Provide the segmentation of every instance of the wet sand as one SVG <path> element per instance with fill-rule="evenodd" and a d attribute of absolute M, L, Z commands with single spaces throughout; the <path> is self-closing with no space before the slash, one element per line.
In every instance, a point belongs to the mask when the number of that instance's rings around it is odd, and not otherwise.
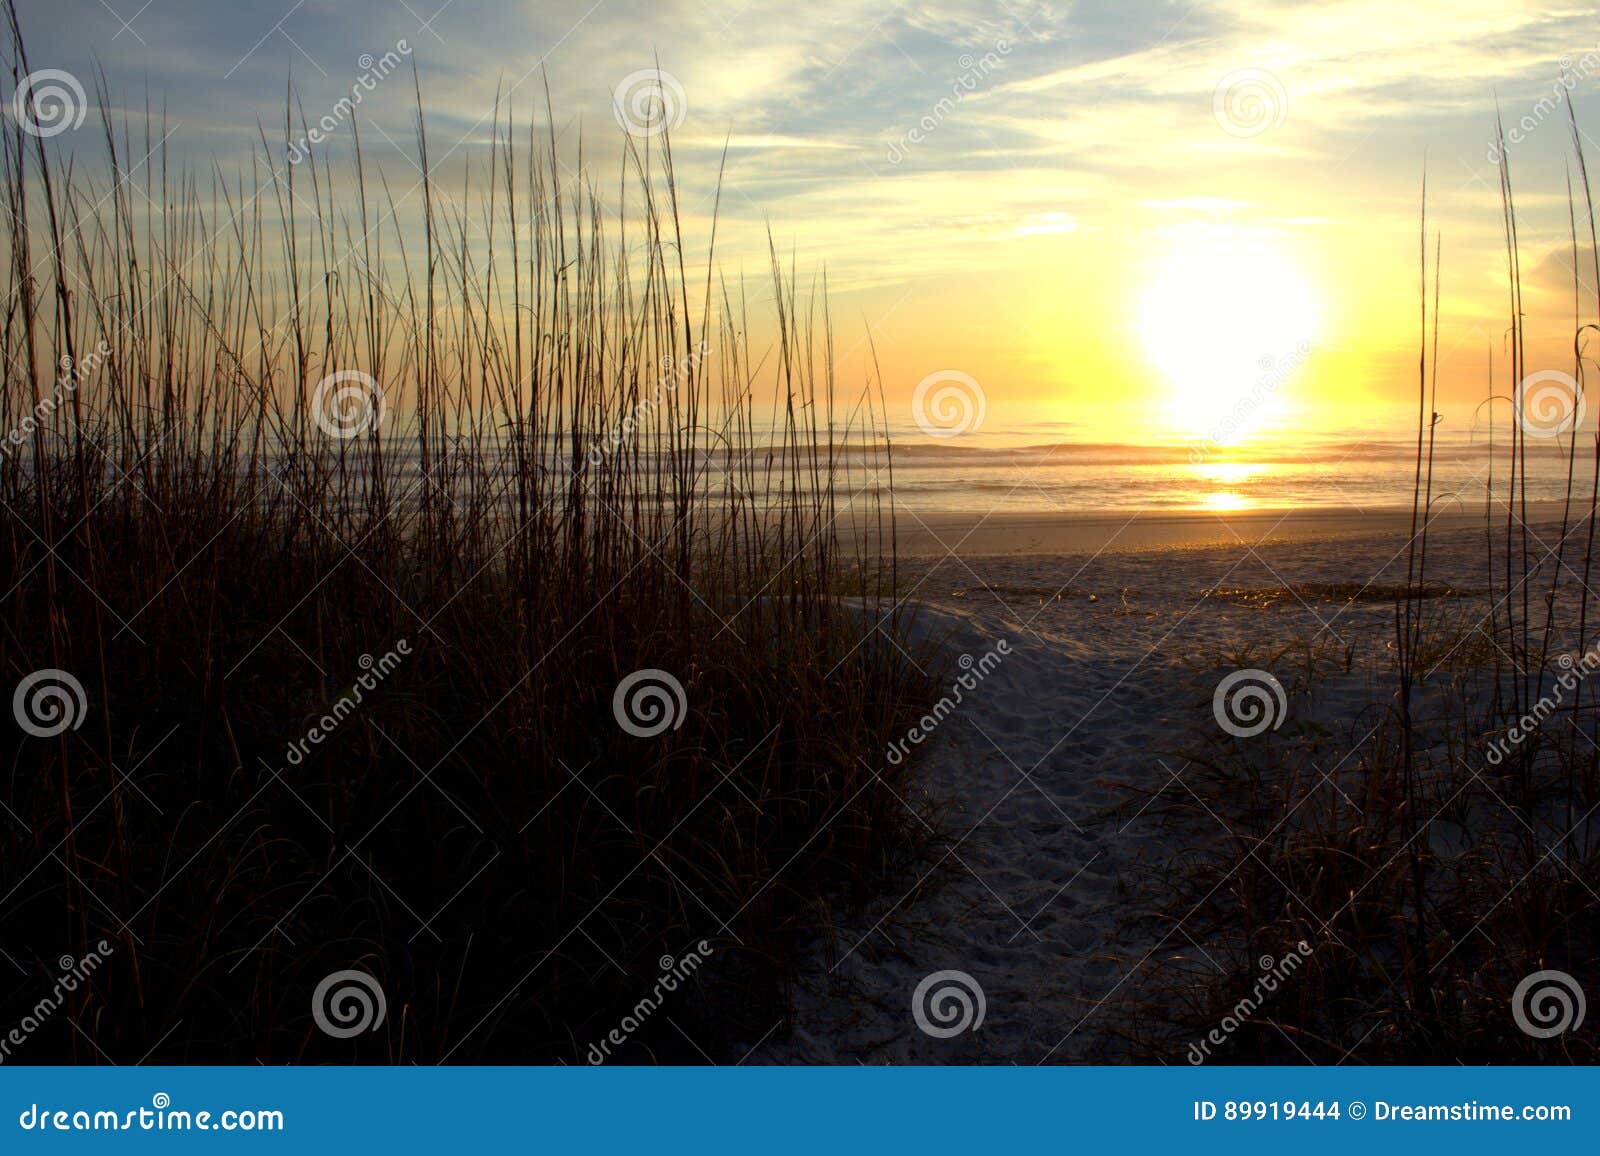
<path fill-rule="evenodd" d="M 1106 550 L 1156 550 L 1175 547 L 1226 546 L 1235 544 L 1409 534 L 1412 517 L 1409 507 L 1384 509 L 1322 508 L 1312 510 L 1188 511 L 1115 514 L 993 513 L 987 515 L 919 513 L 905 508 L 896 511 L 896 531 L 900 554 L 912 557 L 958 553 L 964 555 L 1029 554 L 1091 554 Z M 1431 530 L 1439 533 L 1485 527 L 1485 511 L 1480 507 L 1436 510 Z M 1529 521 L 1559 520 L 1559 503 L 1529 503 Z M 1497 515 L 1496 525 L 1503 529 L 1503 515 Z"/>

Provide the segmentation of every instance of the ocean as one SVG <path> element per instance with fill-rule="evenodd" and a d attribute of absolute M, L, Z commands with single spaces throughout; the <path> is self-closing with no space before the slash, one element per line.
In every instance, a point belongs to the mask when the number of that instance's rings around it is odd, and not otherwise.
<path fill-rule="evenodd" d="M 1223 448 L 1174 442 L 1154 445 L 1088 441 L 1030 440 L 1025 429 L 979 444 L 963 439 L 932 439 L 909 434 L 893 441 L 893 488 L 900 505 L 919 512 L 1054 512 L 1072 514 L 1131 512 L 1233 512 L 1255 510 L 1391 510 L 1411 507 L 1416 471 L 1416 438 L 1336 435 L 1320 439 L 1273 440 Z M 1483 509 L 1491 483 L 1496 501 L 1506 500 L 1510 460 L 1507 432 L 1499 429 L 1492 454 L 1485 435 L 1439 434 L 1434 445 L 1433 482 L 1434 508 Z M 1561 500 L 1567 493 L 1570 449 L 1567 440 L 1528 440 L 1526 500 Z M 1594 477 L 1595 443 L 1584 433 L 1572 468 L 1574 500 L 1586 504 Z M 847 472 L 851 493 L 863 498 L 888 492 L 889 473 L 853 463 Z"/>

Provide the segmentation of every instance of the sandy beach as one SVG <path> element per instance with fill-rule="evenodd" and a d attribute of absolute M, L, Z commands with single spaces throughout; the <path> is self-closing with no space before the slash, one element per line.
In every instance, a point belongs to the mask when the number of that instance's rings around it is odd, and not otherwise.
<path fill-rule="evenodd" d="M 936 850 L 880 903 L 840 924 L 797 981 L 792 1032 L 752 1042 L 751 1062 L 1080 1061 L 1102 1057 L 1106 1042 L 1093 1030 L 1106 1000 L 1130 993 L 1155 942 L 1126 928 L 1143 912 L 1146 883 L 1172 853 L 1146 810 L 1156 798 L 1186 791 L 1183 749 L 1216 730 L 1211 697 L 1220 677 L 1244 665 L 1271 669 L 1289 692 L 1288 722 L 1315 720 L 1327 733 L 1330 766 L 1361 739 L 1370 707 L 1393 693 L 1377 677 L 1391 669 L 1395 606 L 1371 587 L 1405 580 L 1408 513 L 1244 517 L 1220 520 L 1231 545 L 1158 546 L 1128 526 L 1101 552 L 1027 552 L 1042 536 L 1098 534 L 1105 523 L 991 521 L 975 537 L 996 550 L 926 557 L 908 584 L 924 641 L 976 660 L 1005 640 L 1009 652 L 921 747 L 908 804 L 943 832 Z M 1471 529 L 1454 516 L 1434 522 L 1427 578 L 1457 590 L 1428 603 L 1470 625 L 1486 616 L 1482 514 Z M 960 969 L 979 981 L 987 1003 L 982 1027 L 944 1040 L 918 1030 L 910 1011 L 917 982 L 941 969 Z M 1199 541 L 1218 530 L 1217 519 L 1148 519 L 1145 530 Z M 1345 672 L 1306 678 L 1308 651 L 1336 656 Z M 1555 547 L 1559 526 L 1531 525 L 1529 543 Z"/>
<path fill-rule="evenodd" d="M 1052 513 L 997 511 L 983 515 L 924 512 L 900 506 L 895 527 L 900 553 L 905 556 L 938 556 L 953 552 L 970 557 L 990 555 L 1085 555 L 1103 551 L 1165 550 L 1178 547 L 1248 545 L 1271 542 L 1393 536 L 1404 536 L 1411 531 L 1411 511 L 1407 508 L 1366 509 L 1336 506 L 1301 509 L 1256 509 L 1230 512 L 1172 511 L 1130 513 Z M 1431 525 L 1435 532 L 1484 528 L 1485 512 L 1481 504 L 1437 507 Z M 1529 501 L 1527 519 L 1530 523 L 1558 521 L 1562 504 L 1555 501 Z M 1503 509 L 1495 516 L 1503 528 Z"/>

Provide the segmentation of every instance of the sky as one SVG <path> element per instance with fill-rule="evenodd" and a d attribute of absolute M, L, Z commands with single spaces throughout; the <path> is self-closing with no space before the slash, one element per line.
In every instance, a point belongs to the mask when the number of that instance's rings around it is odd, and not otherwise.
<path fill-rule="evenodd" d="M 364 158 L 401 191 L 417 178 L 410 65 L 416 63 L 434 155 L 448 164 L 484 164 L 495 96 L 540 119 L 547 84 L 557 129 L 603 168 L 616 153 L 640 83 L 671 123 L 691 238 L 706 238 L 721 149 L 729 146 L 716 241 L 724 270 L 764 271 L 767 232 L 805 278 L 827 274 L 843 380 L 861 376 L 874 349 L 891 405 L 912 407 L 922 383 L 981 391 L 984 434 L 1137 442 L 1164 433 L 1212 437 L 1243 404 L 1241 428 L 1347 429 L 1392 419 L 1414 405 L 1418 333 L 1418 213 L 1427 172 L 1430 254 L 1441 244 L 1440 408 L 1449 429 L 1468 429 L 1490 383 L 1505 392 L 1506 260 L 1493 140 L 1496 107 L 1516 137 L 1505 150 L 1516 190 L 1532 371 L 1572 372 L 1573 298 L 1566 192 L 1573 147 L 1561 98 L 1569 92 L 1593 162 L 1600 159 L 1600 31 L 1590 6 L 1571 3 L 1217 2 L 927 3 L 641 0 L 20 0 L 31 65 L 81 77 L 93 105 L 97 70 L 117 112 L 159 108 L 173 153 L 194 165 L 245 163 L 261 124 L 281 124 L 288 84 L 313 123 L 388 52 L 406 63 L 362 98 Z M 51 142 L 66 152 L 96 148 L 94 117 Z M 321 147 L 341 156 L 353 142 L 341 123 Z"/>

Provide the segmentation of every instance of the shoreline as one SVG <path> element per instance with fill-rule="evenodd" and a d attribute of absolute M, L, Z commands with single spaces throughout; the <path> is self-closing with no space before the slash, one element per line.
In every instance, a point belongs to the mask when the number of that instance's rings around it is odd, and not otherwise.
<path fill-rule="evenodd" d="M 925 514 L 901 509 L 896 514 L 896 545 L 901 556 L 913 558 L 959 553 L 965 555 L 1068 555 L 1156 551 L 1385 535 L 1409 535 L 1412 515 L 1409 506 L 1378 509 L 1347 507 L 1308 509 L 1261 509 L 1235 512 L 1179 511 L 1088 513 L 995 512 L 985 515 L 958 512 Z M 1484 527 L 1485 509 L 1480 505 L 1436 512 L 1430 523 L 1430 534 Z M 1530 523 L 1559 521 L 1563 503 L 1556 501 L 1528 502 L 1527 518 Z M 1583 513 L 1576 501 L 1570 514 L 1575 522 Z M 1495 514 L 1495 525 L 1502 524 L 1504 511 Z"/>

